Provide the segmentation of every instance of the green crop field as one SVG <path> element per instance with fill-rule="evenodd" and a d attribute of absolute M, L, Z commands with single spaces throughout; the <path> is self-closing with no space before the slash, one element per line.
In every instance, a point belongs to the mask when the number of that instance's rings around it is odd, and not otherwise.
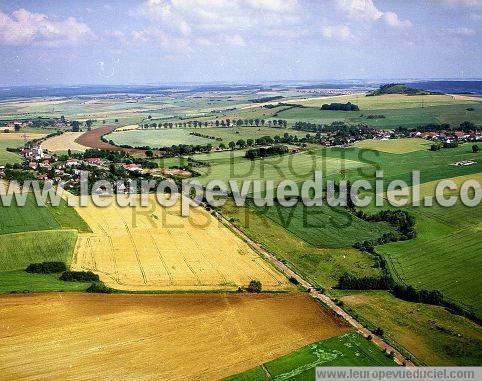
<path fill-rule="evenodd" d="M 273 187 L 276 187 L 279 182 L 285 179 L 290 179 L 296 182 L 301 182 L 307 179 L 313 179 L 313 172 L 322 170 L 324 174 L 333 174 L 338 173 L 342 170 L 348 170 L 363 167 L 369 165 L 359 161 L 342 159 L 333 157 L 323 157 L 315 153 L 307 152 L 297 154 L 272 157 L 256 160 L 250 160 L 239 157 L 221 159 L 211 163 L 210 167 L 200 167 L 196 169 L 201 173 L 201 177 L 197 178 L 203 185 L 214 179 L 222 180 L 227 183 L 230 179 L 239 181 L 242 180 L 255 180 L 264 179 L 273 181 Z M 267 189 L 273 188 L 268 184 Z M 262 189 L 265 189 L 263 184 Z"/>
<path fill-rule="evenodd" d="M 455 206 L 444 208 L 438 205 L 422 208 L 412 208 L 412 212 L 418 221 L 416 227 L 418 234 L 417 238 L 407 241 L 392 243 L 378 247 L 377 250 L 387 259 L 390 269 L 398 280 L 420 289 L 439 290 L 448 298 L 474 311 L 478 316 L 482 316 L 482 307 L 480 303 L 480 296 L 482 292 L 482 280 L 478 275 L 482 266 L 482 258 L 480 254 L 482 250 L 482 226 L 480 220 L 482 213 L 482 205 L 471 209 L 458 202 Z"/>
<path fill-rule="evenodd" d="M 128 145 L 134 147 L 142 147 L 146 146 L 156 148 L 169 147 L 173 145 L 185 144 L 190 145 L 197 145 L 214 144 L 215 140 L 200 137 L 189 134 L 190 130 L 177 128 L 179 129 L 160 129 L 156 130 L 152 129 L 146 130 L 118 131 L 112 133 L 105 136 L 106 139 L 111 140 L 117 145 Z"/>
<path fill-rule="evenodd" d="M 405 139 L 397 139 L 381 140 L 369 139 L 361 141 L 356 142 L 353 146 L 365 149 L 370 149 L 384 152 L 393 153 L 406 153 L 423 150 L 428 150 L 431 144 L 428 140 L 413 138 L 407 138 Z"/>
<path fill-rule="evenodd" d="M 4 234 L 31 231 L 58 229 L 75 229 L 81 232 L 88 232 L 90 229 L 73 208 L 67 206 L 66 202 L 62 199 L 59 207 L 48 206 L 42 207 L 37 206 L 33 193 L 29 193 L 26 199 L 26 204 L 22 207 L 18 206 L 14 197 L 10 206 L 0 206 L 0 234 Z"/>
<path fill-rule="evenodd" d="M 246 140 L 249 139 L 255 139 L 266 136 L 272 136 L 270 137 L 278 136 L 282 137 L 285 132 L 301 137 L 306 136 L 306 132 L 298 131 L 287 128 L 278 128 L 262 126 L 258 127 L 254 126 L 244 127 L 213 127 L 190 129 L 190 131 L 202 133 L 202 134 L 222 139 L 225 144 L 231 141 L 235 142 L 240 139 Z"/>
<path fill-rule="evenodd" d="M 47 261 L 60 261 L 70 263 L 77 236 L 77 231 L 73 230 L 52 230 L 48 231 L 41 231 L 17 233 L 0 235 L 0 272 L 25 269 L 31 263 L 35 263 Z"/>
<path fill-rule="evenodd" d="M 5 293 L 44 292 L 67 291 L 85 291 L 90 285 L 90 283 L 60 281 L 57 274 L 31 274 L 24 271 L 9 271 L 7 272 L 0 272 L 0 293 Z"/>
<path fill-rule="evenodd" d="M 388 292 L 380 291 L 366 291 L 364 292 L 350 292 L 341 299 L 350 309 L 354 315 L 367 322 L 370 329 L 381 327 L 385 332 L 385 337 L 389 342 L 394 343 L 409 350 L 421 364 L 429 364 L 433 366 L 464 365 L 480 365 L 480 360 L 482 356 L 482 330 L 479 325 L 464 318 L 453 314 L 442 307 L 404 301 L 396 298 Z"/>
<path fill-rule="evenodd" d="M 18 163 L 22 161 L 22 159 L 20 155 L 16 153 L 10 152 L 7 151 L 7 148 L 15 148 L 23 146 L 23 140 L 19 139 L 7 139 L 3 140 L 0 140 L 0 165 L 8 163 Z"/>
<path fill-rule="evenodd" d="M 367 222 L 356 217 L 342 208 L 334 208 L 325 204 L 324 206 L 307 208 L 301 202 L 293 207 L 287 208 L 277 204 L 273 207 L 265 208 L 260 208 L 265 215 L 291 232 L 302 239 L 315 246 L 327 248 L 335 248 L 350 247 L 355 243 L 360 241 L 377 239 L 385 233 L 393 230 L 388 223 L 375 223 Z"/>
<path fill-rule="evenodd" d="M 322 366 L 394 366 L 393 360 L 380 351 L 373 343 L 356 333 L 348 333 L 341 336 L 328 339 L 311 344 L 289 354 L 237 375 L 232 376 L 225 379 L 230 381 L 245 380 L 315 380 L 315 368 Z"/>
<path fill-rule="evenodd" d="M 450 123 L 455 126 L 466 120 L 476 122 L 482 120 L 482 102 L 476 98 L 464 99 L 457 99 L 451 96 L 445 95 L 420 96 L 388 95 L 369 97 L 360 94 L 326 98 L 313 98 L 305 100 L 297 100 L 292 102 L 305 106 L 305 108 L 291 108 L 282 110 L 277 114 L 278 118 L 290 120 L 290 122 L 301 121 L 316 123 L 328 124 L 334 121 L 344 121 L 348 123 L 364 123 L 374 127 L 389 129 L 401 126 L 410 127 L 432 123 Z M 325 103 L 338 102 L 349 102 L 357 104 L 361 110 L 349 112 L 320 110 L 320 106 Z M 383 115 L 384 118 L 369 119 L 369 115 Z M 470 107 L 473 111 L 467 111 Z"/>
<path fill-rule="evenodd" d="M 343 273 L 350 272 L 359 276 L 376 276 L 381 274 L 380 270 L 373 266 L 375 262 L 372 256 L 349 247 L 332 249 L 316 247 L 281 226 L 256 208 L 249 205 L 241 208 L 235 206 L 231 199 L 221 209 L 222 214 L 240 228 L 252 239 L 260 244 L 280 259 L 287 263 L 315 284 L 325 288 L 335 286 Z"/>
<path fill-rule="evenodd" d="M 40 207 L 36 205 L 33 193 L 28 193 L 25 206 L 19 207 L 13 198 L 11 206 L 0 206 L 0 292 L 33 292 L 70 290 L 77 291 L 86 289 L 89 284 L 72 282 L 62 282 L 54 275 L 29 274 L 22 271 L 31 263 L 36 263 L 46 261 L 60 261 L 70 264 L 77 238 L 78 232 L 87 232 L 91 230 L 73 208 L 67 206 L 63 199 L 59 207 L 48 206 Z"/>

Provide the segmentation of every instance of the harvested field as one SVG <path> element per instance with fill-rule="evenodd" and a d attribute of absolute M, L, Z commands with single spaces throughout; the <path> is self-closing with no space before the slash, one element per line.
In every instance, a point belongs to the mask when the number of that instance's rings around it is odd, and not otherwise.
<path fill-rule="evenodd" d="M 42 143 L 42 147 L 47 150 L 51 152 L 66 151 L 68 150 L 84 152 L 88 147 L 87 147 L 76 142 L 76 141 L 84 132 L 66 132 L 61 135 L 56 136 L 49 138 Z"/>
<path fill-rule="evenodd" d="M 218 379 L 242 372 L 316 341 L 345 333 L 349 329 L 305 294 L 261 295 L 218 294 L 154 295 L 99 295 L 65 294 L 10 295 L 1 297 L 0 312 L 2 319 L 0 325 L 0 376 L 1 380 L 20 379 L 169 379 L 173 380 L 186 379 L 207 380 Z"/>
<path fill-rule="evenodd" d="M 14 140 L 19 139 L 17 140 L 24 139 L 30 140 L 37 139 L 41 138 L 45 136 L 46 136 L 46 134 L 40 133 L 25 133 L 19 132 L 17 133 L 0 133 L 0 140 Z"/>
<path fill-rule="evenodd" d="M 78 270 L 89 270 L 98 273 L 103 281 L 113 288 L 127 290 L 235 290 L 240 286 L 247 286 L 253 278 L 261 281 L 264 289 L 275 290 L 285 289 L 290 287 L 285 277 L 278 272 L 213 216 L 201 209 L 192 210 L 189 218 L 180 217 L 180 202 L 174 207 L 167 209 L 160 206 L 151 194 L 148 207 L 123 208 L 114 203 L 105 208 L 99 208 L 92 204 L 87 207 L 76 207 L 77 211 L 94 233 L 80 234 L 71 267 Z"/>

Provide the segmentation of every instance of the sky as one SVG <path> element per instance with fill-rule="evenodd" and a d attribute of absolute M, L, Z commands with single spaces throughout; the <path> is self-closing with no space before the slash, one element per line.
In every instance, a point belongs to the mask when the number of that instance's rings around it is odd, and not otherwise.
<path fill-rule="evenodd" d="M 290 80 L 320 80 L 414 78 L 452 78 L 457 79 L 482 78 L 482 0 L 193 0 L 98 1 L 94 0 L 61 1 L 49 0 L 0 0 L 0 85 L 153 84 L 188 82 L 214 82 L 255 83 Z"/>

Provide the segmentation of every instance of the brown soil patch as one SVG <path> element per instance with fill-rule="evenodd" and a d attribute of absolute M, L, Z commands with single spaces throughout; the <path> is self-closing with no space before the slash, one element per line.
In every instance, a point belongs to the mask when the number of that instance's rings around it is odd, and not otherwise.
<path fill-rule="evenodd" d="M 112 125 L 106 125 L 86 132 L 76 139 L 76 141 L 78 144 L 92 148 L 105 150 L 110 151 L 121 151 L 126 152 L 132 156 L 143 157 L 145 156 L 145 151 L 133 148 L 124 148 L 113 145 L 105 142 L 101 140 L 102 136 L 106 135 L 118 128 L 118 126 Z M 159 151 L 152 151 L 157 155 L 159 154 Z"/>
<path fill-rule="evenodd" d="M 208 380 L 217 379 L 241 372 L 288 353 L 310 343 L 345 333 L 348 328 L 305 294 L 251 295 L 230 294 L 144 295 L 102 295 L 66 293 L 62 294 L 11 295 L 0 297 L 0 376 L 1 380 L 26 379 L 72 380 L 81 379 L 105 379 L 120 380 L 133 379 Z"/>

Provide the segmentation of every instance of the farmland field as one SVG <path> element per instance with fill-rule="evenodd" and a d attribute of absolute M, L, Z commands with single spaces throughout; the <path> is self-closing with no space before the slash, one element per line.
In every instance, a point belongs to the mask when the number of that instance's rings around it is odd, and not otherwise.
<path fill-rule="evenodd" d="M 52 137 L 47 139 L 42 143 L 42 147 L 47 150 L 51 152 L 55 152 L 71 150 L 74 151 L 84 152 L 88 147 L 81 145 L 75 141 L 84 133 L 82 132 L 66 132 L 61 135 Z"/>
<path fill-rule="evenodd" d="M 482 117 L 482 99 L 475 97 L 467 97 L 463 99 L 449 95 L 412 96 L 400 95 L 387 95 L 368 97 L 362 94 L 334 97 L 310 98 L 292 102 L 306 107 L 304 108 L 293 108 L 282 110 L 276 116 L 294 122 L 299 120 L 311 122 L 328 124 L 334 121 L 344 121 L 348 123 L 363 123 L 379 128 L 414 127 L 425 124 L 434 123 L 450 123 L 455 126 L 466 120 L 477 123 Z M 353 111 L 349 112 L 320 110 L 320 106 L 325 103 L 338 102 L 344 103 L 349 101 L 356 104 L 360 107 L 360 111 Z M 385 118 L 369 118 L 370 115 L 383 115 Z M 474 110 L 468 112 L 467 107 Z"/>
<path fill-rule="evenodd" d="M 149 207 L 132 209 L 119 207 L 116 202 L 105 208 L 98 208 L 92 204 L 87 207 L 76 207 L 77 211 L 90 227 L 94 233 L 79 235 L 72 265 L 73 269 L 96 271 L 102 280 L 113 288 L 131 290 L 235 290 L 240 286 L 247 286 L 252 279 L 260 280 L 266 290 L 283 290 L 290 287 L 285 277 L 275 270 L 246 244 L 212 216 L 203 210 L 192 210 L 189 218 L 180 217 L 180 201 L 171 209 L 162 208 L 151 194 L 149 200 Z"/>
<path fill-rule="evenodd" d="M 331 249 L 313 246 L 305 240 L 284 228 L 256 208 L 248 206 L 241 208 L 235 207 L 234 202 L 230 200 L 221 209 L 222 213 L 247 234 L 250 238 L 259 243 L 273 254 L 287 263 L 299 273 L 309 279 L 312 283 L 321 287 L 328 288 L 336 285 L 341 275 L 346 272 L 351 272 L 359 276 L 376 276 L 381 274 L 380 269 L 374 267 L 375 260 L 372 256 L 349 247 Z"/>
<path fill-rule="evenodd" d="M 111 140 L 117 145 L 128 145 L 134 147 L 139 147 L 148 146 L 152 148 L 156 148 L 169 147 L 173 145 L 185 144 L 192 145 L 203 145 L 216 142 L 213 140 L 200 137 L 188 134 L 190 131 L 186 129 L 181 129 L 176 129 L 141 130 L 123 131 L 118 131 L 106 135 L 106 139 Z"/>
<path fill-rule="evenodd" d="M 51 230 L 49 231 L 38 231 L 0 235 L 0 272 L 25 269 L 29 264 L 47 261 L 61 261 L 70 264 L 74 247 L 77 239 L 77 231 L 71 230 Z"/>
<path fill-rule="evenodd" d="M 475 312 L 478 316 L 482 316 L 482 307 L 480 303 L 480 295 L 482 291 L 482 281 L 478 275 L 482 264 L 482 259 L 480 255 L 482 248 L 480 216 L 482 212 L 482 206 L 472 208 L 466 207 L 459 202 L 448 210 L 437 205 L 412 211 L 417 220 L 418 237 L 408 241 L 392 243 L 378 247 L 377 250 L 387 259 L 389 266 L 396 278 L 417 288 L 434 289 L 442 291 L 445 296 Z"/>
<path fill-rule="evenodd" d="M 451 365 L 480 365 L 480 359 L 482 355 L 482 330 L 479 325 L 459 316 L 452 314 L 442 307 L 404 301 L 396 298 L 387 292 L 379 291 L 371 291 L 367 292 L 355 292 L 340 299 L 358 315 L 371 322 L 370 327 L 380 327 L 384 329 L 386 337 L 411 351 L 421 364 L 429 364 L 434 366 Z"/>
<path fill-rule="evenodd" d="M 32 231 L 64 229 L 75 229 L 81 232 L 88 232 L 89 228 L 76 212 L 73 208 L 67 206 L 66 202 L 63 199 L 58 207 L 54 207 L 50 206 L 42 207 L 37 206 L 33 193 L 28 193 L 24 207 L 19 207 L 13 197 L 11 206 L 0 206 L 0 235 L 3 234 Z"/>
<path fill-rule="evenodd" d="M 226 378 L 225 381 L 251 380 L 255 381 L 272 380 L 310 380 L 315 378 L 315 368 L 321 366 L 394 366 L 394 361 L 384 354 L 372 343 L 358 334 L 354 333 L 348 333 L 341 336 L 328 339 L 311 344 L 287 355 L 263 364 L 246 372 Z"/>
<path fill-rule="evenodd" d="M 414 139 L 408 138 L 406 139 L 375 140 L 365 140 L 357 142 L 353 145 L 356 147 L 365 149 L 369 149 L 391 153 L 406 153 L 423 150 L 427 150 L 430 146 L 430 142 L 426 140 L 420 139 Z"/>
<path fill-rule="evenodd" d="M 229 179 L 238 181 L 243 180 L 260 180 L 264 179 L 273 181 L 273 187 L 276 187 L 283 179 L 290 179 L 298 183 L 308 179 L 313 179 L 313 173 L 316 171 L 323 171 L 323 175 L 338 174 L 342 170 L 349 170 L 364 167 L 370 165 L 359 161 L 337 158 L 327 157 L 323 157 L 315 152 L 304 152 L 298 154 L 279 156 L 281 157 L 272 157 L 256 160 L 250 160 L 239 157 L 231 157 L 224 159 L 213 161 L 211 166 L 197 168 L 201 175 L 198 179 L 204 185 L 214 179 L 224 180 L 227 183 Z"/>
<path fill-rule="evenodd" d="M 74 378 L 187 379 L 208 380 L 221 378 L 242 372 L 315 342 L 347 333 L 348 328 L 305 294 L 269 295 L 203 294 L 176 295 L 96 295 L 67 293 L 21 296 L 11 295 L 0 297 L 0 313 L 4 329 L 0 330 L 0 372 L 3 380 L 23 378 Z"/>
<path fill-rule="evenodd" d="M 18 163 L 22 161 L 21 156 L 17 153 L 7 151 L 7 148 L 14 148 L 23 147 L 24 141 L 20 139 L 12 139 L 0 139 L 0 165 L 8 163 Z"/>
<path fill-rule="evenodd" d="M 342 208 L 338 208 L 330 207 L 326 204 L 320 207 L 315 207 L 307 208 L 301 202 L 292 207 L 286 208 L 278 204 L 273 207 L 267 208 L 258 208 L 259 212 L 264 214 L 269 218 L 300 238 L 315 246 L 327 248 L 337 248 L 350 247 L 355 243 L 360 241 L 377 239 L 384 234 L 393 230 L 387 223 L 372 223 L 361 220 L 348 212 Z M 251 207 L 256 208 L 253 204 Z"/>

